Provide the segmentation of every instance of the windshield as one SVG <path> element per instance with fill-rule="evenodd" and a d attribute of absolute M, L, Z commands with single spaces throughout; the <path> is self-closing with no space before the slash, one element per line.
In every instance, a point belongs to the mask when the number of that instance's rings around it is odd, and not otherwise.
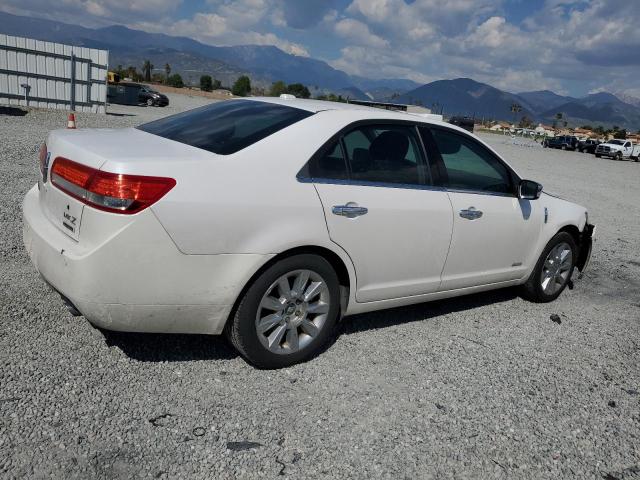
<path fill-rule="evenodd" d="M 218 154 L 225 155 L 232 154 L 249 146 L 276 132 L 312 115 L 312 112 L 286 106 L 264 102 L 245 100 L 232 100 L 215 103 L 139 126 L 140 130 Z"/>
<path fill-rule="evenodd" d="M 624 142 L 621 140 L 615 140 L 615 139 L 607 142 L 607 143 L 617 145 L 623 145 Z"/>

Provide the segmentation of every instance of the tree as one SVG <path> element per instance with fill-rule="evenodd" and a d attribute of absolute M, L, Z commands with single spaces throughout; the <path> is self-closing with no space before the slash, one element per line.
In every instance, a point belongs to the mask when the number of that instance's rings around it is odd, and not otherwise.
<path fill-rule="evenodd" d="M 534 123 L 528 116 L 524 115 L 521 119 L 518 126 L 521 128 L 532 128 L 536 125 Z"/>
<path fill-rule="evenodd" d="M 518 113 L 522 111 L 522 107 L 521 105 L 517 103 L 513 103 L 510 108 L 510 110 L 513 114 L 514 119 L 513 123 L 515 124 L 516 122 L 516 118 Z"/>
<path fill-rule="evenodd" d="M 269 95 L 274 97 L 278 97 L 282 94 L 287 93 L 287 85 L 282 81 L 275 81 L 271 86 L 269 93 Z"/>
<path fill-rule="evenodd" d="M 124 71 L 125 75 L 124 74 L 123 77 L 127 77 L 132 79 L 134 81 L 140 81 L 142 80 L 142 76 L 138 73 L 136 67 L 134 66 L 130 66 Z"/>
<path fill-rule="evenodd" d="M 167 63 L 166 63 L 164 68 L 165 72 L 165 80 L 168 84 L 168 80 L 171 72 L 171 66 Z"/>
<path fill-rule="evenodd" d="M 221 88 L 221 81 L 217 79 L 213 79 L 212 88 L 213 90 L 217 90 Z"/>
<path fill-rule="evenodd" d="M 307 99 L 311 96 L 309 89 L 301 83 L 296 83 L 288 85 L 287 89 L 287 93 L 294 95 L 299 98 L 303 98 Z"/>
<path fill-rule="evenodd" d="M 247 96 L 251 91 L 251 85 L 250 78 L 245 75 L 238 77 L 232 88 L 232 94 L 236 96 Z"/>
<path fill-rule="evenodd" d="M 557 114 L 556 112 L 555 118 L 553 122 L 553 128 L 555 131 L 558 127 L 559 122 L 561 121 L 563 117 L 563 113 L 559 112 Z M 565 123 L 566 125 L 566 122 Z"/>
<path fill-rule="evenodd" d="M 182 77 L 178 74 L 177 73 L 172 75 L 167 78 L 167 85 L 177 88 L 182 88 L 184 87 L 184 83 Z"/>
<path fill-rule="evenodd" d="M 617 139 L 622 139 L 622 140 L 626 139 L 627 133 L 626 129 L 620 129 L 614 131 L 614 138 Z"/>
<path fill-rule="evenodd" d="M 142 68 L 143 71 L 144 81 L 149 82 L 151 81 L 151 73 L 155 65 L 151 64 L 150 60 L 145 60 L 145 61 Z"/>
<path fill-rule="evenodd" d="M 580 128 L 587 130 L 593 130 L 593 127 L 590 125 L 584 125 L 581 127 Z"/>
<path fill-rule="evenodd" d="M 158 72 L 154 72 L 151 76 L 151 81 L 154 83 L 164 83 L 165 81 L 165 79 L 164 74 Z"/>
<path fill-rule="evenodd" d="M 212 77 L 209 75 L 202 75 L 200 78 L 200 89 L 203 91 L 209 92 L 213 90 L 213 84 Z"/>

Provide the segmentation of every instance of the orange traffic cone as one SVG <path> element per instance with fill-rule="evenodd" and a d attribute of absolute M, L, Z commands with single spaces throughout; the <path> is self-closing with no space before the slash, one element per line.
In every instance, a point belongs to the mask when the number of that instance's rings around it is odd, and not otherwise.
<path fill-rule="evenodd" d="M 76 129 L 76 122 L 75 115 L 74 113 L 70 113 L 68 116 L 67 129 Z"/>

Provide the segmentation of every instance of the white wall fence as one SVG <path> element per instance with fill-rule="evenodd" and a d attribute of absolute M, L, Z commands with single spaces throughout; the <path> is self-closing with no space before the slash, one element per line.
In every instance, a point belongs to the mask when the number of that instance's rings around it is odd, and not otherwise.
<path fill-rule="evenodd" d="M 108 51 L 74 46 L 0 34 L 0 104 L 90 112 L 105 113 L 106 103 L 108 60 Z"/>

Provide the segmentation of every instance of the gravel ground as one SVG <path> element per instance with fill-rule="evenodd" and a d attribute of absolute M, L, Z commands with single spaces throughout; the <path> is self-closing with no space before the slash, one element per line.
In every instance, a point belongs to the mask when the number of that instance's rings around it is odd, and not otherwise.
<path fill-rule="evenodd" d="M 485 136 L 525 176 L 542 182 L 547 190 L 588 206 L 599 235 L 589 273 L 554 304 L 529 304 L 509 290 L 357 316 L 344 321 L 331 348 L 309 363 L 278 371 L 260 371 L 249 366 L 219 337 L 126 334 L 96 331 L 82 318 L 72 318 L 54 293 L 38 278 L 23 249 L 21 237 L 21 199 L 36 180 L 37 149 L 48 130 L 65 125 L 65 112 L 32 111 L 26 116 L 0 116 L 0 478 L 374 478 L 637 478 L 640 473 L 640 370 L 639 365 L 640 269 L 639 164 L 600 159 L 587 155 L 512 144 L 506 136 Z M 119 107 L 120 116 L 79 114 L 80 127 L 113 127 L 134 125 L 148 119 L 201 104 L 207 100 L 172 95 L 168 109 Z M 558 314 L 562 323 L 550 321 L 550 314 Z"/>

